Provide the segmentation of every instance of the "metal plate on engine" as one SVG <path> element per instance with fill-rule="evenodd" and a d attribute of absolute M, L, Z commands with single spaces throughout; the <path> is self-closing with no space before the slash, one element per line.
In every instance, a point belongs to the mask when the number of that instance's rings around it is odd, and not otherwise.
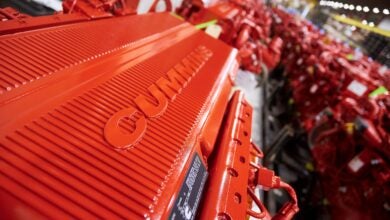
<path fill-rule="evenodd" d="M 208 176 L 208 171 L 207 173 L 206 168 L 203 164 L 198 154 L 195 154 L 192 160 L 189 170 L 186 175 L 184 182 L 183 182 L 178 196 L 175 201 L 174 206 L 169 219 L 174 220 L 172 219 L 178 220 L 176 219 L 185 220 L 191 220 L 195 218 L 196 212 L 200 201 L 204 186 Z"/>

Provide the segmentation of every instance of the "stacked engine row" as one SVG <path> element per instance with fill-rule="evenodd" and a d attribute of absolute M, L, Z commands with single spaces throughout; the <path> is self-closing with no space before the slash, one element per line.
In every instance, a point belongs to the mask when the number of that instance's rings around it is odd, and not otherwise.
<path fill-rule="evenodd" d="M 311 185 L 299 193 L 302 197 L 300 201 L 308 206 L 327 207 L 333 219 L 343 219 L 352 217 L 356 219 L 390 218 L 390 169 L 389 165 L 390 151 L 390 96 L 386 88 L 390 88 L 390 70 L 346 45 L 331 38 L 306 21 L 295 17 L 279 9 L 273 9 L 274 19 L 274 35 L 283 38 L 282 61 L 279 69 L 272 73 L 268 82 L 274 85 L 267 108 L 275 124 L 280 128 L 284 125 L 288 124 L 295 129 L 294 146 L 285 145 L 283 150 L 292 154 L 299 154 L 300 148 L 307 148 L 312 157 L 299 162 L 304 169 L 296 172 L 306 173 L 311 178 L 316 177 L 317 183 L 305 183 Z M 297 139 L 306 139 L 305 147 L 297 145 Z"/>
<path fill-rule="evenodd" d="M 243 1 L 237 0 L 223 1 L 207 5 L 203 1 L 189 0 L 183 2 L 182 6 L 177 11 L 178 14 L 194 25 L 200 25 L 212 22 L 216 23 L 216 31 L 206 30 L 217 38 L 238 49 L 239 53 L 241 68 L 258 74 L 262 72 L 265 66 L 268 69 L 272 69 L 278 64 L 280 60 L 282 41 L 280 37 L 271 37 L 272 18 L 270 9 L 264 5 L 262 1 Z"/>

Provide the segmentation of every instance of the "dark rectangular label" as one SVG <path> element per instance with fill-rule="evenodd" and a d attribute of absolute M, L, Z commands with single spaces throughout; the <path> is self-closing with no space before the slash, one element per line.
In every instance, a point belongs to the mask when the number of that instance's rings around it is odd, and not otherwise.
<path fill-rule="evenodd" d="M 175 201 L 174 206 L 169 219 L 174 220 L 194 220 L 198 206 L 200 201 L 204 186 L 208 176 L 208 173 L 200 158 L 198 154 L 196 153 L 193 158 L 189 169 L 183 182 L 178 196 Z"/>

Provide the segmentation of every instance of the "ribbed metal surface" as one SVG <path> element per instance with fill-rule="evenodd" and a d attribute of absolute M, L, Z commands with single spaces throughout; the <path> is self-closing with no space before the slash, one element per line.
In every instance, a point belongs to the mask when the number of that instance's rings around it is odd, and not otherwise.
<path fill-rule="evenodd" d="M 0 94 L 55 73 L 65 68 L 82 63 L 113 52 L 125 47 L 132 47 L 134 40 L 149 36 L 167 29 L 169 27 L 180 22 L 179 20 L 168 19 L 160 14 L 158 19 L 151 20 L 144 16 L 131 19 L 121 18 L 115 18 L 115 22 L 108 20 L 103 20 L 99 22 L 92 22 L 82 23 L 78 25 L 69 25 L 59 28 L 54 28 L 49 31 L 21 34 L 14 36 L 4 36 L 0 37 Z M 146 28 L 136 24 L 140 23 L 142 19 L 148 19 L 155 28 Z"/>
<path fill-rule="evenodd" d="M 124 218 L 131 219 L 149 217 L 159 202 L 160 196 L 166 184 L 172 183 L 171 172 L 181 158 L 183 151 L 189 148 L 186 144 L 193 128 L 199 126 L 198 120 L 202 116 L 205 102 L 219 74 L 214 68 L 222 68 L 231 49 L 213 40 L 198 32 L 178 40 L 174 45 L 164 45 L 165 41 L 158 43 L 166 48 L 150 58 L 133 66 L 92 88 L 75 95 L 53 108 L 46 110 L 14 131 L 1 135 L 0 150 L 0 189 L 33 209 L 44 216 L 54 219 L 61 217 L 92 219 L 101 218 Z M 81 63 L 117 48 L 123 49 L 128 45 L 139 44 L 143 36 L 150 36 L 149 30 L 142 31 L 144 23 L 134 16 L 134 19 L 111 19 L 76 25 L 71 25 L 53 30 L 31 32 L 12 37 L 7 35 L 0 41 L 2 92 L 18 87 L 65 68 L 82 68 Z M 215 53 L 223 53 L 225 57 L 213 56 L 169 106 L 163 116 L 148 121 L 148 127 L 143 139 L 129 151 L 116 151 L 104 139 L 103 131 L 105 123 L 116 112 L 129 106 L 134 106 L 133 99 L 140 94 L 149 96 L 146 89 L 198 46 L 200 42 Z M 166 14 L 156 19 L 161 30 L 152 29 L 157 32 L 167 29 L 175 30 L 179 22 Z M 130 129 L 133 125 L 131 121 L 121 125 Z M 46 94 L 47 99 L 54 94 Z"/>

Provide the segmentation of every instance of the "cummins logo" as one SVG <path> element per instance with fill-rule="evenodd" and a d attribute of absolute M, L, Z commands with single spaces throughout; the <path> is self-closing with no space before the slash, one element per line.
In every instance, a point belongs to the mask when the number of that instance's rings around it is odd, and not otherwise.
<path fill-rule="evenodd" d="M 168 105 L 182 90 L 192 78 L 212 55 L 212 52 L 204 46 L 199 46 L 171 69 L 154 83 L 147 88 L 148 92 L 152 95 L 156 102 L 153 102 L 145 96 L 141 94 L 139 95 L 133 100 L 136 106 L 130 106 L 117 112 L 109 118 L 104 129 L 104 135 L 107 142 L 117 149 L 126 149 L 130 148 L 135 144 L 140 141 L 146 130 L 148 118 L 158 117 L 164 113 Z M 120 125 L 121 120 L 128 119 L 136 115 L 141 115 L 135 122 L 135 129 L 124 132 Z"/>

